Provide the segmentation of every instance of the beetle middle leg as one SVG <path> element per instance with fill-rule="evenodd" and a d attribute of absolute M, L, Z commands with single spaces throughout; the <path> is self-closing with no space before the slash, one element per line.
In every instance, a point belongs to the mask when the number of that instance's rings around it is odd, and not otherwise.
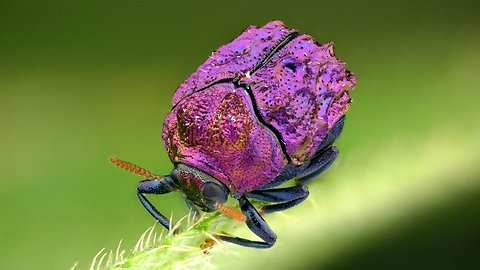
<path fill-rule="evenodd" d="M 291 164 L 287 164 L 283 171 L 271 182 L 261 187 L 264 189 L 277 186 L 292 179 L 297 179 L 309 176 L 313 173 L 317 176 L 322 172 L 326 170 L 331 163 L 327 166 L 325 166 L 323 170 L 319 170 L 318 168 L 325 165 L 322 165 L 323 160 L 329 159 L 329 155 L 333 154 L 328 150 L 332 149 L 333 142 L 337 139 L 341 132 L 343 128 L 345 118 L 343 115 L 334 125 L 323 141 L 319 146 L 314 156 L 311 161 L 299 166 L 296 166 Z M 335 158 L 338 153 L 338 148 L 333 148 L 334 151 L 336 151 Z M 303 182 L 308 182 L 308 179 Z M 331 162 L 333 163 L 333 159 Z"/>
<path fill-rule="evenodd" d="M 310 163 L 309 166 L 297 173 L 296 177 L 296 186 L 284 188 L 263 189 L 250 192 L 244 194 L 248 197 L 267 202 L 275 203 L 274 204 L 263 206 L 261 210 L 262 214 L 267 214 L 285 210 L 299 204 L 307 198 L 309 194 L 308 190 L 305 184 L 326 170 L 335 160 L 338 154 L 337 148 L 332 146 L 326 149 L 320 154 L 315 157 Z"/>
<path fill-rule="evenodd" d="M 137 189 L 137 195 L 139 199 L 142 204 L 151 215 L 162 225 L 170 231 L 171 226 L 170 225 L 170 221 L 153 206 L 143 194 L 165 194 L 176 190 L 175 186 L 171 180 L 172 179 L 168 176 L 161 179 L 149 179 L 139 182 Z"/>
<path fill-rule="evenodd" d="M 263 189 L 274 187 L 279 185 L 292 179 L 297 179 L 297 185 L 305 183 L 317 176 L 327 169 L 334 161 L 338 154 L 338 150 L 335 146 L 330 146 L 314 157 L 307 166 L 303 166 L 297 167 L 292 166 L 288 167 L 281 172 L 279 176 L 271 182 L 261 187 Z"/>
<path fill-rule="evenodd" d="M 308 188 L 302 184 L 297 186 L 284 188 L 269 189 L 254 191 L 245 194 L 245 196 L 262 201 L 267 202 L 276 203 L 269 205 L 263 206 L 260 211 L 261 214 L 267 214 L 279 211 L 285 210 L 303 202 L 309 195 Z"/>
<path fill-rule="evenodd" d="M 313 158 L 311 162 L 307 168 L 299 173 L 295 178 L 297 185 L 302 185 L 310 181 L 322 173 L 330 167 L 333 163 L 338 155 L 339 151 L 335 146 L 331 146 Z"/>
<path fill-rule="evenodd" d="M 245 220 L 246 224 L 250 229 L 254 233 L 264 241 L 255 241 L 237 237 L 224 235 L 218 235 L 218 238 L 224 241 L 247 247 L 258 248 L 270 248 L 275 243 L 277 238 L 275 234 L 268 225 L 262 217 L 254 207 L 248 200 L 244 195 L 239 198 L 240 207 L 242 212 L 245 216 Z"/>

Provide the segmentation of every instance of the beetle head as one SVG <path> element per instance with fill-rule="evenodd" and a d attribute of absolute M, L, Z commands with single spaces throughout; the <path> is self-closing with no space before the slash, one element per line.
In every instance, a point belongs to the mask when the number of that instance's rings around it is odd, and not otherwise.
<path fill-rule="evenodd" d="M 191 201 L 202 209 L 202 211 L 209 212 L 217 210 L 217 203 L 223 205 L 227 200 L 229 192 L 228 188 L 218 180 L 194 167 L 181 163 L 177 163 L 171 174 L 173 181 L 178 185 L 179 189 L 183 192 L 187 199 Z"/>

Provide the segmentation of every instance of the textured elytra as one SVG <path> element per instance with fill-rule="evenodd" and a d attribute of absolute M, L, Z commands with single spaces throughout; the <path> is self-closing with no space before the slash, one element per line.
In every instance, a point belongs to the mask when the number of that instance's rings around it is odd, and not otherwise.
<path fill-rule="evenodd" d="M 257 64 L 284 38 L 292 31 L 285 27 L 281 21 L 273 21 L 260 28 L 256 26 L 251 26 L 244 30 L 241 35 L 231 42 L 222 46 L 211 55 L 193 74 L 188 77 L 186 81 L 179 86 L 174 95 L 172 102 L 175 105 L 184 97 L 198 90 L 215 81 L 227 78 L 231 78 L 243 75 Z"/>
<path fill-rule="evenodd" d="M 174 162 L 180 162 L 196 167 L 218 179 L 228 186 L 231 191 L 242 193 L 257 188 L 263 183 L 267 182 L 280 173 L 286 163 L 278 141 L 273 133 L 257 121 L 249 96 L 244 89 L 236 89 L 232 83 L 225 83 L 211 86 L 203 91 L 195 93 L 181 100 L 165 120 L 163 137 L 170 156 Z"/>
<path fill-rule="evenodd" d="M 244 82 L 248 83 L 253 91 L 259 110 L 263 119 L 279 131 L 286 146 L 287 154 L 291 157 L 293 164 L 301 164 L 313 155 L 333 124 L 347 111 L 350 103 L 349 92 L 355 84 L 355 78 L 345 69 L 345 64 L 337 59 L 333 52 L 333 43 L 319 45 L 310 35 L 301 35 L 290 42 L 274 56 L 271 60 L 258 70 L 249 78 L 243 78 Z"/>
<path fill-rule="evenodd" d="M 227 185 L 232 193 L 247 192 L 264 185 L 273 180 L 282 170 L 288 161 L 295 165 L 301 165 L 308 161 L 315 153 L 336 121 L 344 115 L 350 106 L 350 92 L 355 84 L 355 77 L 346 69 L 345 64 L 336 58 L 333 52 L 333 43 L 319 44 L 309 35 L 291 35 L 297 31 L 286 28 L 281 21 L 273 21 L 260 28 L 253 26 L 246 29 L 239 37 L 215 51 L 176 91 L 172 101 L 174 108 L 165 121 L 163 136 L 171 160 L 193 166 L 211 175 Z"/>

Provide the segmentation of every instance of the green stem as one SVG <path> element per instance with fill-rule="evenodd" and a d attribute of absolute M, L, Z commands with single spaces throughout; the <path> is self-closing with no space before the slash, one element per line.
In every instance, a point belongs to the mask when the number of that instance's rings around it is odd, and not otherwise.
<path fill-rule="evenodd" d="M 155 225 L 147 229 L 142 235 L 133 249 L 128 253 L 124 250 L 120 249 L 120 244 L 116 251 L 105 252 L 105 250 L 101 250 L 92 261 L 90 270 L 112 269 L 200 269 L 208 267 L 210 256 L 207 254 L 212 245 L 206 245 L 207 242 L 214 245 L 217 241 L 213 235 L 217 232 L 228 230 L 234 226 L 235 221 L 218 213 L 205 214 L 195 221 L 190 215 L 185 217 L 175 224 L 171 231 L 164 235 L 163 234 L 157 234 Z M 175 234 L 169 233 L 180 227 L 179 232 Z"/>

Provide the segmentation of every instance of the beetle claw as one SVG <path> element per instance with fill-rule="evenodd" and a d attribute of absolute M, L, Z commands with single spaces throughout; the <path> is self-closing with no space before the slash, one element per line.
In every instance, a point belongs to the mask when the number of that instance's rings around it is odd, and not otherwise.
<path fill-rule="evenodd" d="M 260 215 L 260 216 L 264 217 L 266 215 L 265 210 L 265 206 L 262 206 L 258 211 Z"/>
<path fill-rule="evenodd" d="M 206 238 L 204 242 L 200 247 L 205 255 L 209 254 L 209 251 L 215 246 L 216 242 L 216 241 L 211 238 Z M 216 238 L 217 238 L 217 236 L 213 236 Z"/>

